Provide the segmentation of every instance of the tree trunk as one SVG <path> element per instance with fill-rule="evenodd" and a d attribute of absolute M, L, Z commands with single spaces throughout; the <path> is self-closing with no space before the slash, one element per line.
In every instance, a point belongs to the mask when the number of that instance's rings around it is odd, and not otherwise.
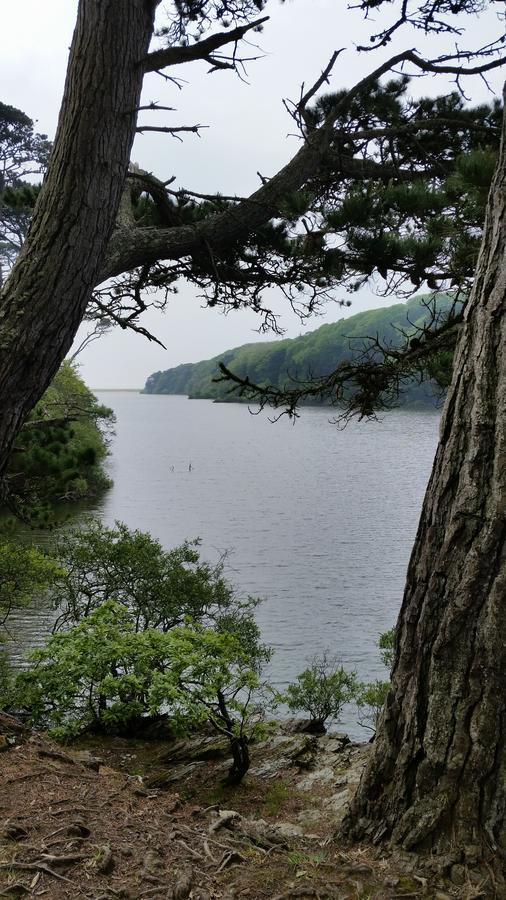
<path fill-rule="evenodd" d="M 153 29 L 155 0 L 80 0 L 59 122 L 48 170 L 24 247 L 0 296 L 0 473 L 5 465 L 17 430 L 54 375 L 70 347 L 98 277 L 114 224 L 124 185 L 136 123 L 143 74 L 140 62 L 147 52 Z"/>
<path fill-rule="evenodd" d="M 224 783 L 231 786 L 237 786 L 242 780 L 248 771 L 250 764 L 250 759 L 248 741 L 246 737 L 242 736 L 235 736 L 230 738 L 230 745 L 233 761 Z"/>
<path fill-rule="evenodd" d="M 391 690 L 382 716 L 371 760 L 361 782 L 344 829 L 354 837 L 389 840 L 408 849 L 429 848 L 439 852 L 450 846 L 468 850 L 468 859 L 488 849 L 506 851 L 506 363 L 506 161 L 504 136 L 498 167 L 490 194 L 483 240 L 474 285 L 455 359 L 453 381 L 443 414 L 439 444 L 408 571 L 407 583 L 396 635 L 396 653 Z"/>

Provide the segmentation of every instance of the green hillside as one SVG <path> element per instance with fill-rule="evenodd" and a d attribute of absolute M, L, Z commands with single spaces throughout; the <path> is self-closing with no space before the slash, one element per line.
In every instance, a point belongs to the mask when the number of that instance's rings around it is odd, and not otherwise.
<path fill-rule="evenodd" d="M 428 315 L 423 296 L 417 296 L 405 303 L 362 312 L 332 324 L 326 324 L 315 330 L 295 338 L 248 344 L 226 351 L 210 360 L 183 364 L 174 368 L 154 373 L 148 378 L 143 392 L 151 394 L 183 394 L 193 399 L 206 398 L 218 400 L 231 399 L 228 393 L 230 385 L 212 382 L 219 373 L 217 363 L 222 362 L 239 376 L 247 375 L 253 383 L 281 386 L 293 379 L 303 381 L 311 377 L 328 374 L 340 363 L 359 354 L 365 337 L 378 335 L 383 342 L 398 344 L 401 340 L 397 328 L 410 329 L 409 320 L 415 324 L 422 322 Z M 405 391 L 402 398 L 403 403 L 434 404 L 434 391 L 429 383 L 419 385 L 414 382 Z M 444 295 L 437 301 L 441 309 L 447 306 L 450 300 Z"/>

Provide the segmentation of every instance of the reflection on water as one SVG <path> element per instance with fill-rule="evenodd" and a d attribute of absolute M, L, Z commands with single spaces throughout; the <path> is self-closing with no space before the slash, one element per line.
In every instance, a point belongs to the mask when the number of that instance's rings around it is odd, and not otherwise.
<path fill-rule="evenodd" d="M 266 415 L 251 416 L 244 405 L 189 401 L 182 397 L 148 396 L 118 392 L 103 392 L 98 395 L 118 416 L 110 470 L 115 485 L 95 506 L 95 512 L 108 524 L 119 518 L 130 526 L 151 531 L 167 548 L 199 535 L 204 556 L 213 562 L 224 549 L 231 550 L 228 575 L 242 593 L 266 597 L 257 614 L 265 640 L 275 648 L 270 676 L 278 687 L 294 678 L 311 655 L 328 647 L 364 680 L 386 676 L 376 648 L 377 635 L 394 624 L 401 601 L 405 572 L 437 440 L 438 416 L 437 412 L 400 410 L 386 414 L 380 423 L 351 423 L 343 432 L 328 423 L 333 411 L 325 408 L 306 408 L 294 427 L 287 419 L 271 425 Z M 40 643 L 48 628 L 48 611 L 40 608 L 18 616 L 11 625 L 20 647 Z M 352 730 L 357 717 L 349 710 L 345 724 Z"/>

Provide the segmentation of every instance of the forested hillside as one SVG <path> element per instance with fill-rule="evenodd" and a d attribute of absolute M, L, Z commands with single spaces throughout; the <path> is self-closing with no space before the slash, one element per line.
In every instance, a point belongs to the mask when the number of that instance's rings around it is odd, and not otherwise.
<path fill-rule="evenodd" d="M 266 343 L 254 343 L 228 350 L 212 359 L 182 365 L 149 375 L 143 393 L 156 394 L 186 394 L 191 398 L 238 399 L 235 395 L 230 396 L 230 384 L 212 382 L 219 374 L 218 364 L 222 362 L 235 373 L 243 377 L 247 375 L 252 382 L 263 385 L 268 383 L 280 388 L 292 381 L 301 381 L 328 374 L 340 363 L 360 355 L 368 338 L 379 338 L 383 344 L 396 346 L 403 343 L 401 331 L 415 332 L 429 316 L 428 296 L 417 296 L 406 302 L 383 308 L 365 311 L 332 324 L 326 324 L 297 338 L 278 340 Z M 401 399 L 402 403 L 420 403 L 433 405 L 440 394 L 429 381 L 421 384 L 414 380 L 403 392 Z M 442 294 L 438 299 L 437 308 L 442 311 L 449 306 L 449 298 Z"/>

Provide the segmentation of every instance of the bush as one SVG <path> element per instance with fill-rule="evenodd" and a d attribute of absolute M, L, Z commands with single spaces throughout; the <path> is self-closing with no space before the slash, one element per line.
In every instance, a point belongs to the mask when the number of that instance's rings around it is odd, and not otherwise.
<path fill-rule="evenodd" d="M 60 613 L 54 629 L 76 624 L 99 608 L 106 601 L 112 598 L 125 606 L 131 614 L 134 632 L 156 628 L 164 632 L 184 623 L 186 619 L 212 625 L 219 631 L 239 633 L 252 661 L 256 658 L 258 665 L 270 656 L 267 649 L 261 645 L 259 630 L 253 616 L 253 611 L 260 600 L 249 596 L 244 602 L 238 599 L 232 585 L 223 577 L 224 561 L 213 566 L 200 560 L 198 540 L 185 542 L 180 546 L 167 551 L 148 533 L 130 529 L 123 523 L 117 521 L 112 529 L 95 519 L 88 519 L 84 526 L 61 532 L 55 539 L 53 551 L 61 566 L 60 574 L 51 587 L 52 603 Z"/>
<path fill-rule="evenodd" d="M 108 600 L 68 631 L 54 634 L 43 649 L 30 653 L 32 667 L 17 676 L 15 687 L 17 705 L 27 710 L 33 725 L 48 726 L 55 737 L 70 739 L 88 730 L 115 733 L 134 732 L 140 719 L 169 711 L 172 730 L 182 732 L 207 720 L 221 733 L 229 738 L 234 761 L 228 778 L 235 783 L 239 782 L 249 767 L 248 744 L 254 728 L 250 715 L 251 696 L 258 684 L 258 677 L 238 636 L 190 622 L 166 632 L 153 628 L 136 631 L 135 617 L 127 607 L 113 600 Z"/>
<path fill-rule="evenodd" d="M 390 686 L 390 681 L 377 680 L 369 683 L 362 683 L 357 686 L 356 700 L 359 713 L 358 721 L 361 726 L 375 732 L 378 726 L 379 718 L 387 697 Z M 393 664 L 394 656 L 395 627 L 381 634 L 378 643 L 381 659 L 385 666 L 390 670 Z"/>
<path fill-rule="evenodd" d="M 56 562 L 43 552 L 35 547 L 25 546 L 11 542 L 2 542 L 0 546 L 0 627 L 4 625 L 11 611 L 27 604 L 35 597 L 46 591 L 58 576 L 62 574 L 60 569 Z"/>
<path fill-rule="evenodd" d="M 103 462 L 108 452 L 106 432 L 111 430 L 114 420 L 113 411 L 100 404 L 79 376 L 76 368 L 70 361 L 64 361 L 48 389 L 32 411 L 22 429 L 22 450 L 11 455 L 8 465 L 11 489 L 9 506 L 16 515 L 36 525 L 50 524 L 52 517 L 51 508 L 56 503 L 76 500 L 84 496 L 93 496 L 110 486 L 111 482 L 104 471 Z"/>
<path fill-rule="evenodd" d="M 394 656 L 395 628 L 391 628 L 391 629 L 381 634 L 378 643 L 381 658 L 385 666 L 390 670 L 393 666 Z"/>
<path fill-rule="evenodd" d="M 11 708 L 13 699 L 13 674 L 9 662 L 8 656 L 6 652 L 0 645 L 0 710 L 6 711 Z"/>
<path fill-rule="evenodd" d="M 390 682 L 385 682 L 377 679 L 376 681 L 359 685 L 357 690 L 356 701 L 359 712 L 359 724 L 364 727 L 376 732 L 380 714 L 383 708 L 390 686 Z"/>
<path fill-rule="evenodd" d="M 355 672 L 347 672 L 335 658 L 325 652 L 320 656 L 314 656 L 309 667 L 297 676 L 297 683 L 290 684 L 287 688 L 285 693 L 277 695 L 277 701 L 286 703 L 291 711 L 296 712 L 302 711 L 309 713 L 311 722 L 311 730 L 316 733 L 325 733 L 327 720 L 338 720 L 343 706 L 354 698 L 357 687 L 357 681 Z"/>

